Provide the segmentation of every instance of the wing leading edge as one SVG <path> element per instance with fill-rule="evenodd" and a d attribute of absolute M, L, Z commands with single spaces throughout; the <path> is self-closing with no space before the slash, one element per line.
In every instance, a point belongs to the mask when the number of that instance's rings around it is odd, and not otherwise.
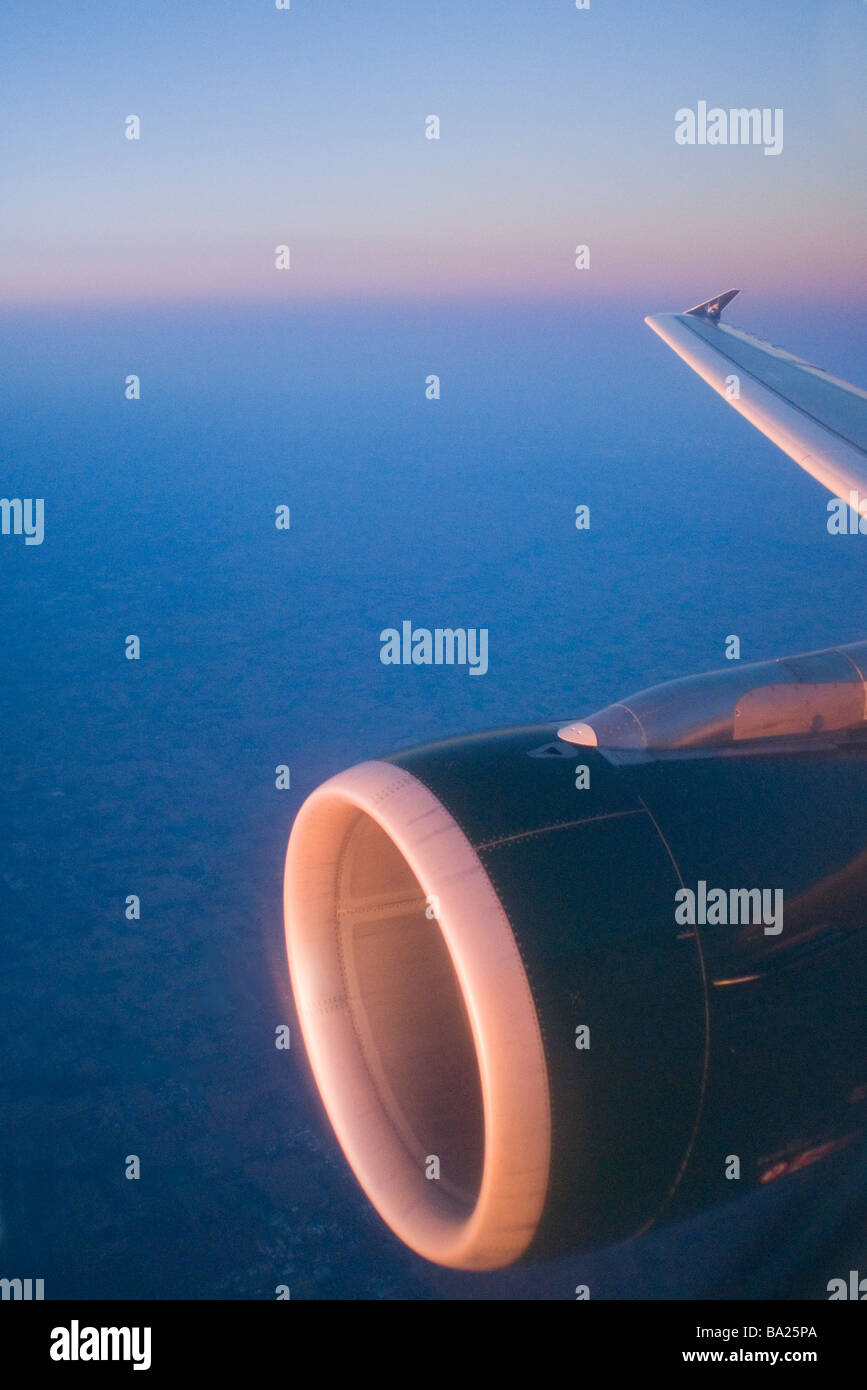
<path fill-rule="evenodd" d="M 739 291 L 731 290 L 681 314 L 666 314 L 648 317 L 644 321 L 709 384 L 756 427 L 833 494 L 848 501 L 852 491 L 867 499 L 867 392 L 787 352 L 720 322 L 718 316 Z"/>

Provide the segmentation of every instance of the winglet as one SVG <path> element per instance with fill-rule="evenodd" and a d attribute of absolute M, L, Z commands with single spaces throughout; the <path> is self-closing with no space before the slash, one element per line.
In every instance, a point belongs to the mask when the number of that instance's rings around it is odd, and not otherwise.
<path fill-rule="evenodd" d="M 718 320 L 722 311 L 734 298 L 740 291 L 736 289 L 732 289 L 716 297 L 685 311 L 686 314 Z"/>

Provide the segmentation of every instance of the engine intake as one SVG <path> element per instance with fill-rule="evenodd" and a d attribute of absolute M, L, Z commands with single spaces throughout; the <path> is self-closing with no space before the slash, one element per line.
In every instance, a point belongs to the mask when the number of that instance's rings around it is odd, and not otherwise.
<path fill-rule="evenodd" d="M 337 1138 L 367 1195 L 399 1238 L 430 1261 L 465 1269 L 499 1268 L 524 1255 L 596 1247 L 712 1205 L 835 1153 L 863 1129 L 867 1096 L 867 1048 L 863 1004 L 867 988 L 867 744 L 782 749 L 769 740 L 766 753 L 653 757 L 618 765 L 596 748 L 570 746 L 548 724 L 438 743 L 358 766 L 327 781 L 302 806 L 290 836 L 285 873 L 286 938 L 291 978 L 312 1069 Z M 719 885 L 735 903 L 781 890 L 781 930 L 770 935 L 758 921 L 677 921 L 676 896 L 684 887 L 704 893 Z M 737 1157 L 741 1181 L 731 1181 L 730 1158 Z"/>

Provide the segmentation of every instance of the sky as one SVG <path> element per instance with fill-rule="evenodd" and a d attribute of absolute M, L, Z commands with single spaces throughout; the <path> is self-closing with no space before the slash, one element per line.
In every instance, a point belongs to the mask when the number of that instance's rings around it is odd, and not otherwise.
<path fill-rule="evenodd" d="M 0 306 L 275 302 L 468 298 L 527 301 L 640 297 L 643 312 L 677 306 L 687 285 L 701 297 L 742 282 L 780 300 L 796 291 L 826 305 L 865 298 L 867 5 L 861 0 L 743 0 L 725 7 L 601 0 L 580 11 L 571 0 L 443 0 L 435 5 L 406 0 L 295 0 L 283 11 L 270 0 L 168 0 L 136 4 L 5 0 L 0 18 L 0 43 L 7 60 L 0 100 L 0 193 L 4 206 Z M 678 146 L 674 112 L 702 101 L 719 106 L 783 109 L 783 153 L 769 158 L 756 146 Z M 590 270 L 575 270 L 575 246 L 590 246 Z M 291 269 L 275 270 L 276 246 L 289 245 Z M 140 140 L 125 138 L 125 118 L 140 117 Z M 440 117 L 440 140 L 424 136 L 429 115 Z"/>

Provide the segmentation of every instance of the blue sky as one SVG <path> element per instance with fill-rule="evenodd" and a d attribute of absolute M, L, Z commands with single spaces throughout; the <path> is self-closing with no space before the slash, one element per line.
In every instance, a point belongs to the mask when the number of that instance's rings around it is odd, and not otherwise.
<path fill-rule="evenodd" d="M 297 0 L 284 12 L 267 0 L 120 5 L 91 0 L 71 6 L 14 0 L 3 7 L 0 37 L 8 62 L 0 102 L 4 139 L 2 182 L 6 225 L 0 303 L 36 303 L 337 298 L 613 296 L 700 283 L 703 289 L 751 280 L 782 296 L 796 283 L 825 302 L 864 294 L 867 8 L 862 0 L 745 0 L 725 8 L 594 0 L 587 12 L 564 0 L 535 3 L 397 0 L 326 4 Z M 776 159 L 753 147 L 677 147 L 674 111 L 698 103 L 784 109 L 784 150 Z M 292 271 L 274 271 L 274 246 L 291 245 Z M 591 245 L 591 271 L 575 272 L 574 246 Z M 141 141 L 124 139 L 124 117 L 141 117 Z M 441 140 L 424 139 L 427 115 L 441 117 Z"/>

